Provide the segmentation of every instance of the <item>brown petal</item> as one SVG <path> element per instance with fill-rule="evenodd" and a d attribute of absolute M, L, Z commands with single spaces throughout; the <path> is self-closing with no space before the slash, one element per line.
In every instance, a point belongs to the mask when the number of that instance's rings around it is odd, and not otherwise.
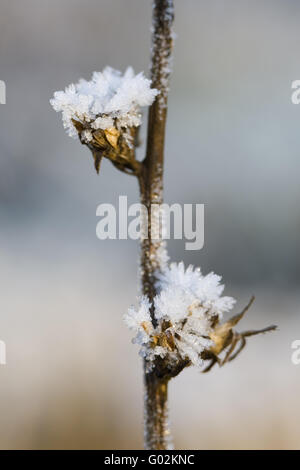
<path fill-rule="evenodd" d="M 107 140 L 114 149 L 117 149 L 119 136 L 120 136 L 120 130 L 119 132 L 116 128 L 112 127 L 113 128 L 106 129 L 104 132 Z"/>

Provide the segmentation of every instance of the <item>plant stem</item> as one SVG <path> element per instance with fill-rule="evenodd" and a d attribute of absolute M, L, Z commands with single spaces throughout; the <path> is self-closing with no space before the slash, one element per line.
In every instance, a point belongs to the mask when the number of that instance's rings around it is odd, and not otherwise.
<path fill-rule="evenodd" d="M 148 209 L 148 237 L 141 244 L 141 278 L 143 294 L 147 296 L 152 304 L 156 294 L 155 283 L 155 273 L 162 268 L 164 246 L 162 240 L 152 240 L 151 235 L 151 205 L 163 203 L 163 173 L 165 132 L 167 112 L 167 102 L 173 40 L 172 29 L 174 14 L 173 0 L 153 0 L 153 20 L 151 74 L 152 86 L 161 92 L 149 110 L 147 145 L 146 156 L 139 175 L 141 201 Z M 168 378 L 160 376 L 154 365 L 154 370 L 148 373 L 144 367 L 145 380 L 145 448 L 156 450 L 168 449 L 167 412 L 167 396 Z M 154 327 L 156 323 L 153 306 L 151 314 Z"/>
<path fill-rule="evenodd" d="M 166 450 L 171 439 L 168 427 L 168 408 L 167 404 L 168 392 L 168 380 L 160 379 L 155 374 L 149 373 L 145 375 L 145 430 L 145 448 L 151 450 Z"/>

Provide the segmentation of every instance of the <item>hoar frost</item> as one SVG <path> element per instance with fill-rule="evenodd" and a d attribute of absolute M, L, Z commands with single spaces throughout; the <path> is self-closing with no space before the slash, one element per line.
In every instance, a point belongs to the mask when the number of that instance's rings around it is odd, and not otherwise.
<path fill-rule="evenodd" d="M 99 172 L 102 157 L 109 159 L 119 170 L 136 175 L 138 171 L 138 164 L 135 157 L 135 150 L 138 140 L 137 134 L 141 121 L 141 108 L 152 104 L 159 92 L 151 86 L 151 82 L 141 73 L 136 75 L 131 67 L 128 67 L 124 74 L 107 66 L 102 72 L 94 72 L 90 82 L 82 79 L 76 84 L 71 84 L 63 91 L 56 92 L 50 102 L 55 110 L 62 113 L 63 124 L 71 138 L 78 136 L 81 142 L 91 150 L 94 160 L 96 171 Z"/>
<path fill-rule="evenodd" d="M 58 91 L 54 93 L 54 98 L 50 101 L 55 111 L 62 112 L 62 117 L 64 126 L 71 137 L 76 137 L 78 133 L 78 128 L 73 122 L 78 122 L 87 127 L 84 132 L 83 138 L 88 142 L 92 139 L 92 131 L 99 129 L 105 130 L 113 128 L 121 129 L 140 126 L 141 122 L 141 107 L 151 105 L 158 93 L 156 89 L 151 89 L 151 81 L 146 78 L 142 73 L 135 75 L 132 68 L 128 67 L 124 74 L 107 66 L 102 72 L 94 72 L 91 80 L 89 81 L 82 79 L 76 84 L 71 84 L 63 91 Z"/>
<path fill-rule="evenodd" d="M 221 277 L 213 273 L 203 276 L 199 268 L 189 266 L 186 270 L 182 262 L 178 264 L 173 263 L 157 275 L 157 292 L 152 305 L 147 297 L 141 296 L 138 308 L 130 307 L 125 317 L 125 321 L 129 328 L 134 331 L 135 335 L 133 342 L 141 345 L 140 354 L 145 358 L 148 371 L 152 371 L 154 360 L 158 357 L 167 359 L 170 364 L 185 361 L 199 367 L 203 365 L 202 353 L 213 346 L 214 330 L 225 312 L 231 310 L 235 303 L 234 298 L 222 296 L 224 285 L 220 284 Z M 154 322 L 151 316 L 151 307 L 154 314 Z"/>

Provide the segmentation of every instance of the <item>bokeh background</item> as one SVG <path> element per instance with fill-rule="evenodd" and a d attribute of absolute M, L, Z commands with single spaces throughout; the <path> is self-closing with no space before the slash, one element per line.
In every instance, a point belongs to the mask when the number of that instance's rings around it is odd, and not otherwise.
<path fill-rule="evenodd" d="M 148 73 L 151 7 L 151 0 L 0 0 L 0 78 L 7 84 L 7 105 L 0 105 L 0 247 L 1 252 L 0 337 L 7 344 L 7 366 L 0 366 L 0 449 L 129 449 L 142 447 L 142 366 L 122 318 L 125 308 L 136 300 L 138 247 L 135 241 L 99 241 L 96 237 L 96 207 L 101 201 L 117 204 L 119 195 L 128 195 L 129 202 L 137 202 L 138 194 L 134 180 L 116 171 L 109 162 L 104 162 L 100 176 L 96 176 L 89 151 L 65 135 L 58 115 L 50 108 L 49 99 L 54 92 L 108 64 L 123 71 L 127 65 Z M 241 309 L 254 292 L 257 299 L 242 326 L 260 328 L 272 323 L 279 324 L 279 331 L 271 335 L 253 338 L 239 359 L 222 369 L 203 376 L 193 368 L 184 372 L 170 384 L 170 415 L 176 448 L 199 449 L 300 448 L 300 367 L 291 363 L 291 342 L 300 338 L 299 302 L 300 158 L 300 107 L 291 104 L 291 81 L 300 78 L 300 3 L 296 0 L 176 0 L 176 42 L 167 134 L 165 185 L 166 202 L 205 203 L 205 246 L 201 251 L 185 252 L 184 241 L 169 242 L 171 258 L 202 266 L 203 273 L 213 270 L 223 275 L 227 294 L 238 298 L 237 309 Z"/>

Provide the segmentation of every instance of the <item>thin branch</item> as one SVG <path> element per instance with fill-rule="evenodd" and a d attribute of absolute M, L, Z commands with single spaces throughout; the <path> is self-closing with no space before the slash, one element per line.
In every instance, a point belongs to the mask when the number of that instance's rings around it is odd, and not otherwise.
<path fill-rule="evenodd" d="M 161 204 L 163 201 L 163 174 L 165 134 L 167 111 L 167 101 L 169 86 L 169 78 L 171 71 L 171 61 L 173 40 L 172 27 L 174 16 L 173 0 L 155 0 L 153 3 L 153 28 L 152 41 L 151 74 L 152 86 L 161 92 L 150 108 L 149 113 L 146 156 L 143 165 L 139 180 L 140 184 L 141 202 L 147 207 L 149 214 L 151 209 L 151 204 Z M 158 253 L 163 243 L 151 240 L 151 222 L 148 225 L 148 238 L 142 242 L 142 257 L 141 261 L 142 271 L 142 281 L 143 291 L 151 300 L 155 297 L 154 278 L 154 274 L 157 269 L 160 269 L 160 258 Z M 155 323 L 154 314 L 153 321 Z"/>
<path fill-rule="evenodd" d="M 151 70 L 152 86 L 161 92 L 150 108 L 149 113 L 146 157 L 143 162 L 139 178 L 141 201 L 147 208 L 149 216 L 151 213 L 151 204 L 163 204 L 163 173 L 165 133 L 167 110 L 167 100 L 169 85 L 170 68 L 172 49 L 172 26 L 174 18 L 173 0 L 153 0 L 153 24 Z M 164 450 L 169 448 L 167 413 L 167 396 L 168 378 L 160 378 L 154 365 L 154 370 L 150 373 L 145 370 L 145 448 L 150 449 Z M 155 288 L 155 272 L 161 268 L 161 252 L 163 248 L 162 241 L 151 240 L 151 218 L 148 216 L 148 237 L 141 244 L 141 278 L 143 294 L 147 296 L 152 304 L 156 293 Z M 153 325 L 156 324 L 153 308 L 151 313 Z"/>

